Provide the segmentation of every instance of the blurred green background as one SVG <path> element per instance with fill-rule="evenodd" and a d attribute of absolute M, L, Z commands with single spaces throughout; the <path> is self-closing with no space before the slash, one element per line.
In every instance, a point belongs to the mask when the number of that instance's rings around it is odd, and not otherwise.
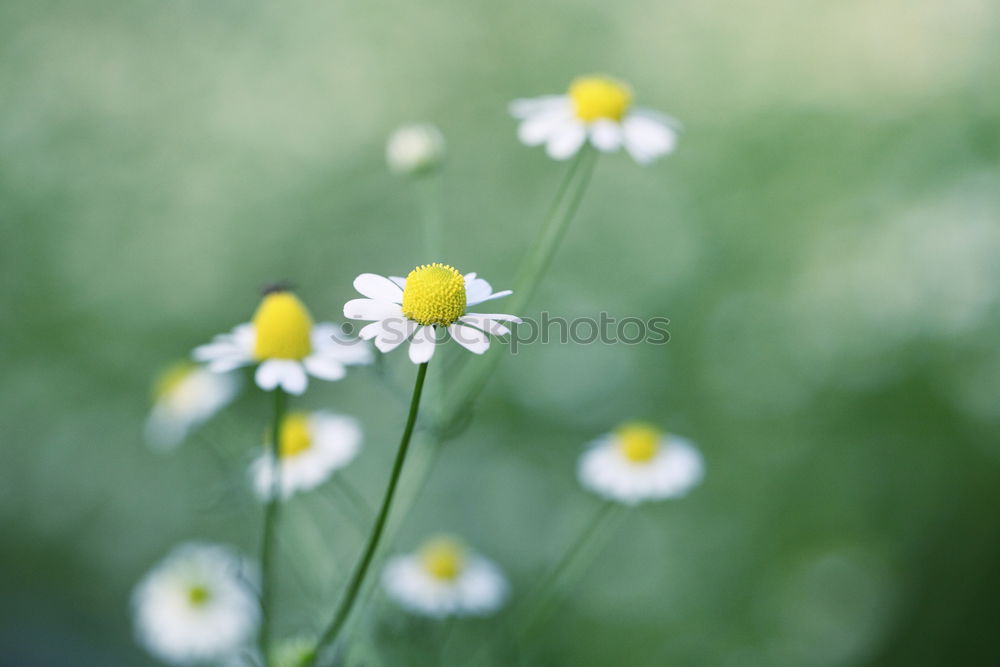
<path fill-rule="evenodd" d="M 583 205 L 529 311 L 565 316 L 669 316 L 672 341 L 666 346 L 535 345 L 503 363 L 478 405 L 473 425 L 447 447 L 394 545 L 409 550 L 430 531 L 458 532 L 504 567 L 521 595 L 591 518 L 598 503 L 575 483 L 575 460 L 585 442 L 624 419 L 645 417 L 698 442 L 707 458 L 707 480 L 687 499 L 635 508 L 522 656 L 525 665 L 997 665 L 1000 582 L 1000 119 L 1000 4 L 986 0 L 554 1 L 380 3 L 2 0 L 0 4 L 0 290 L 5 317 L 0 412 L 5 429 L 0 480 L 0 663 L 14 665 L 152 665 L 132 639 L 128 602 L 131 586 L 177 542 L 192 538 L 226 541 L 254 554 L 260 527 L 245 473 L 267 421 L 268 400 L 250 391 L 173 455 L 156 454 L 141 442 L 150 382 L 160 367 L 251 315 L 261 283 L 289 278 L 318 319 L 338 319 L 357 273 L 403 274 L 417 263 L 441 259 L 507 288 L 566 167 L 518 144 L 505 104 L 516 97 L 559 92 L 578 74 L 604 71 L 632 82 L 640 104 L 674 114 L 686 127 L 677 153 L 648 169 L 619 154 L 602 158 Z M 309 633 L 323 620 L 362 542 L 357 527 L 326 488 L 295 498 L 285 517 L 280 632 Z M 361 368 L 340 383 L 315 383 L 298 405 L 355 413 L 366 427 L 366 450 L 344 474 L 373 505 L 380 496 L 405 407 L 371 372 Z M 449 226 L 444 258 L 422 257 L 417 193 L 383 165 L 383 143 L 393 127 L 417 119 L 440 124 L 451 152 L 440 182 Z M 364 664 L 407 664 L 435 646 L 434 633 L 375 596 L 357 630 Z M 464 665 L 485 637 L 504 645 L 504 617 L 458 623 L 439 662 Z M 405 388 L 414 369 L 399 351 L 385 360 Z"/>

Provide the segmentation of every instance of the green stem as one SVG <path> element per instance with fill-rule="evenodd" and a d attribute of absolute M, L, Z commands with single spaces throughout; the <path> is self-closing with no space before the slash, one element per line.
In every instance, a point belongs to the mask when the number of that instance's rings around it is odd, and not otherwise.
<path fill-rule="evenodd" d="M 535 600 L 537 600 L 520 629 L 520 634 L 525 637 L 529 636 L 534 626 L 542 621 L 551 610 L 557 600 L 560 581 L 571 575 L 573 571 L 582 562 L 583 556 L 589 552 L 588 548 L 601 533 L 611 524 L 610 519 L 615 515 L 616 505 L 609 501 L 603 503 L 595 516 L 566 551 L 556 564 L 542 580 L 541 584 L 536 589 Z"/>
<path fill-rule="evenodd" d="M 270 443 L 272 460 L 272 484 L 269 496 L 265 507 L 260 561 L 262 577 L 261 600 L 261 622 L 258 638 L 258 643 L 263 662 L 266 667 L 270 664 L 269 648 L 273 623 L 273 602 L 275 582 L 273 562 L 276 545 L 276 535 L 281 497 L 280 431 L 286 407 L 286 395 L 283 389 L 279 387 L 274 389 L 273 418 Z"/>
<path fill-rule="evenodd" d="M 586 145 L 579 153 L 571 165 L 543 225 L 539 236 L 531 251 L 522 264 L 513 294 L 506 303 L 505 310 L 516 315 L 522 313 L 553 257 L 561 239 L 579 207 L 592 175 L 598 152 Z M 463 368 L 453 385 L 454 389 L 440 422 L 444 429 L 474 401 L 502 356 L 497 351 L 491 350 L 480 363 L 470 364 Z"/>
<path fill-rule="evenodd" d="M 303 661 L 302 665 L 313 665 L 322 649 L 326 646 L 335 642 L 349 616 L 379 544 L 388 516 L 406 456 L 419 409 L 419 404 L 428 364 L 424 363 L 419 365 L 408 416 L 382 504 L 370 534 L 364 551 L 353 573 L 332 620 L 320 637 L 314 652 Z"/>

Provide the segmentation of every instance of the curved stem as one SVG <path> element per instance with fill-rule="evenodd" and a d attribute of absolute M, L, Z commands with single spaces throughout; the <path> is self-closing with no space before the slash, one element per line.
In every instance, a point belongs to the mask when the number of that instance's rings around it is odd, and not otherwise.
<path fill-rule="evenodd" d="M 335 642 L 350 614 L 380 541 L 388 516 L 406 456 L 419 409 L 419 404 L 428 364 L 424 363 L 419 365 L 408 416 L 382 504 L 370 534 L 364 551 L 357 564 L 332 620 L 321 636 L 313 653 L 303 661 L 302 665 L 313 665 L 324 646 Z"/>
<path fill-rule="evenodd" d="M 529 612 L 520 629 L 522 636 L 529 636 L 535 625 L 543 620 L 557 600 L 560 580 L 572 574 L 572 570 L 579 565 L 598 535 L 602 534 L 611 524 L 610 520 L 615 514 L 616 505 L 610 501 L 605 501 L 599 508 L 595 516 L 584 528 L 576 539 L 543 579 L 537 589 L 534 597 L 537 601 Z"/>
<path fill-rule="evenodd" d="M 598 155 L 595 149 L 585 145 L 570 167 L 545 220 L 540 234 L 531 251 L 522 264 L 512 295 L 505 308 L 513 314 L 522 313 L 553 257 L 561 239 L 579 207 L 590 180 Z M 502 355 L 491 349 L 481 362 L 465 366 L 453 386 L 454 390 L 444 409 L 440 422 L 444 429 L 473 402 L 497 364 Z"/>
<path fill-rule="evenodd" d="M 275 584 L 272 559 L 276 548 L 276 535 L 281 497 L 280 431 L 286 405 L 286 393 L 279 387 L 274 389 L 273 417 L 270 446 L 271 448 L 272 484 L 268 500 L 265 507 L 260 561 L 262 578 L 261 599 L 261 622 L 258 638 L 258 644 L 263 662 L 266 667 L 270 664 L 268 651 L 273 620 L 273 592 Z"/>

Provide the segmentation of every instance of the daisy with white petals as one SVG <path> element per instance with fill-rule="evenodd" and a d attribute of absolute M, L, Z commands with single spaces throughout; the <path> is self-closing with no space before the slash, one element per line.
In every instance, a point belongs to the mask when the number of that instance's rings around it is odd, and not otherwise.
<path fill-rule="evenodd" d="M 518 135 L 523 144 L 532 146 L 545 144 L 549 157 L 561 160 L 574 156 L 588 140 L 598 150 L 606 152 L 616 151 L 623 146 L 637 162 L 645 164 L 673 151 L 677 141 L 678 121 L 657 112 L 632 106 L 632 91 L 627 85 L 609 77 L 597 75 L 578 78 L 571 83 L 567 94 L 515 100 L 510 106 L 511 115 L 520 120 Z"/>
<path fill-rule="evenodd" d="M 703 478 L 703 465 L 702 456 L 690 441 L 671 434 L 666 434 L 652 425 L 636 422 L 622 425 L 613 433 L 599 437 L 579 459 L 578 473 L 581 485 L 609 499 L 630 505 L 634 505 L 644 501 L 664 499 L 683 496 Z"/>
<path fill-rule="evenodd" d="M 213 341 L 194 350 L 194 359 L 207 363 L 210 371 L 225 372 L 247 365 L 258 364 L 255 375 L 256 384 L 266 392 L 280 387 L 290 394 L 301 395 L 308 386 L 307 374 L 325 380 L 339 380 L 346 375 L 346 365 L 370 363 L 372 357 L 369 347 L 360 341 L 348 338 L 332 323 L 314 324 L 309 312 L 296 296 L 282 287 L 273 287 L 266 292 L 251 322 L 238 325 L 230 333 L 217 335 Z"/>
<path fill-rule="evenodd" d="M 254 637 L 259 621 L 259 607 L 254 589 L 256 574 L 243 558 L 226 546 L 201 543 L 189 543 L 176 548 L 137 585 L 132 597 L 135 628 L 138 640 L 152 655 L 166 663 L 178 665 L 213 663 L 222 661 L 248 646 Z"/>
<path fill-rule="evenodd" d="M 279 443 L 281 498 L 286 499 L 296 492 L 311 489 L 325 482 L 333 472 L 348 465 L 356 456 L 361 446 L 362 432 L 359 423 L 351 417 L 324 412 L 295 412 L 285 415 L 280 428 Z M 272 494 L 275 467 L 271 448 L 269 447 L 251 464 L 250 473 L 256 493 L 261 500 L 268 500 Z"/>
<path fill-rule="evenodd" d="M 441 536 L 427 541 L 416 553 L 396 556 L 389 560 L 383 573 L 382 582 L 387 594 L 404 608 L 413 613 L 440 618 L 451 616 L 484 615 L 494 612 L 505 602 L 508 590 L 507 580 L 499 568 L 491 561 L 472 551 L 455 538 Z"/>
<path fill-rule="evenodd" d="M 201 366 L 188 362 L 181 362 L 166 369 L 156 381 L 153 392 L 154 404 L 146 423 L 146 436 L 149 443 L 157 448 L 170 449 L 176 446 L 196 427 L 209 419 L 234 399 L 240 387 L 240 378 L 232 373 L 214 373 Z"/>
<path fill-rule="evenodd" d="M 428 363 L 434 353 L 438 328 L 446 330 L 448 335 L 464 348 L 476 354 L 483 354 L 490 346 L 488 334 L 505 335 L 511 332 L 502 322 L 521 322 L 520 318 L 512 315 L 469 313 L 466 308 L 509 295 L 512 291 L 493 292 L 489 283 L 472 273 L 463 275 L 451 266 L 435 263 L 417 267 L 405 278 L 393 277 L 389 278 L 369 273 L 358 275 L 353 286 L 367 298 L 351 300 L 344 305 L 344 314 L 347 318 L 372 322 L 361 329 L 360 335 L 364 340 L 374 339 L 376 348 L 387 353 L 409 340 L 409 357 L 414 364 Z"/>

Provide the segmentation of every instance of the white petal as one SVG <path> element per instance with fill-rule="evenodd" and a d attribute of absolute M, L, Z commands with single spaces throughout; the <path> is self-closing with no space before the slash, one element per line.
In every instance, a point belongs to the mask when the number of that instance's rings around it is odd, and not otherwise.
<path fill-rule="evenodd" d="M 344 316 L 350 319 L 363 320 L 379 320 L 391 317 L 402 317 L 402 311 L 400 305 L 389 301 L 376 300 L 370 299 L 354 299 L 347 302 L 344 306 Z"/>
<path fill-rule="evenodd" d="M 270 359 L 261 363 L 255 374 L 255 380 L 258 386 L 266 391 L 272 390 L 279 386 L 289 393 L 299 395 L 305 391 L 308 381 L 301 363 L 295 360 L 279 359 Z"/>
<path fill-rule="evenodd" d="M 602 151 L 609 152 L 617 150 L 621 146 L 622 140 L 622 130 L 619 124 L 609 120 L 604 119 L 593 122 L 589 129 L 591 142 L 597 148 Z"/>
<path fill-rule="evenodd" d="M 548 95 L 534 98 L 523 98 L 515 100 L 509 104 L 508 108 L 511 115 L 517 118 L 523 119 L 552 109 L 556 107 L 566 106 L 569 102 L 567 95 Z"/>
<path fill-rule="evenodd" d="M 651 162 L 657 158 L 670 152 L 675 148 L 677 139 L 677 132 L 662 120 L 643 114 L 632 113 L 623 122 L 624 143 L 626 148 L 636 161 L 645 164 Z"/>
<path fill-rule="evenodd" d="M 361 340 L 343 333 L 340 327 L 331 323 L 317 323 L 313 328 L 311 335 L 314 356 L 324 357 L 347 365 L 371 363 L 373 357 L 370 347 Z"/>
<path fill-rule="evenodd" d="M 489 297 L 492 292 L 492 288 L 489 282 L 483 279 L 476 277 L 477 273 L 469 273 L 464 276 L 465 287 L 466 291 L 466 300 L 467 306 L 475 304 Z"/>
<path fill-rule="evenodd" d="M 314 354 L 302 361 L 306 371 L 310 374 L 318 378 L 330 381 L 342 379 L 346 374 L 346 370 L 343 364 L 339 360 L 326 356 Z"/>
<path fill-rule="evenodd" d="M 432 358 L 436 344 L 436 338 L 435 331 L 433 326 L 428 325 L 418 330 L 414 336 L 409 348 L 409 356 L 411 361 L 416 364 L 426 363 Z"/>
<path fill-rule="evenodd" d="M 510 334 L 510 329 L 503 325 L 486 317 L 476 314 L 469 314 L 459 318 L 461 322 L 465 322 L 494 335 L 501 336 Z"/>
<path fill-rule="evenodd" d="M 409 339 L 420 325 L 413 321 L 405 318 L 390 318 L 379 323 L 381 328 L 375 340 L 375 347 L 384 353 L 388 353 Z"/>
<path fill-rule="evenodd" d="M 389 279 L 398 286 L 401 290 L 405 289 L 405 285 L 406 281 L 405 277 L 394 276 L 390 276 Z"/>
<path fill-rule="evenodd" d="M 546 147 L 547 153 L 551 158 L 559 160 L 566 159 L 576 154 L 586 139 L 586 129 L 583 124 L 575 120 L 569 120 L 550 136 Z"/>
<path fill-rule="evenodd" d="M 507 321 L 516 323 L 520 323 L 523 321 L 518 317 L 510 314 L 492 313 L 488 314 L 476 313 L 467 313 L 465 317 L 472 317 L 489 320 Z"/>
<path fill-rule="evenodd" d="M 400 302 L 402 295 L 401 289 L 396 284 L 386 277 L 370 273 L 364 273 L 356 277 L 353 283 L 356 290 L 363 295 L 371 299 L 383 301 Z"/>
<path fill-rule="evenodd" d="M 483 332 L 477 329 L 457 323 L 449 326 L 448 331 L 452 338 L 459 344 L 466 349 L 476 354 L 483 354 L 488 350 L 490 343 L 488 336 Z"/>
<path fill-rule="evenodd" d="M 471 302 L 467 300 L 467 307 L 478 305 L 482 303 L 511 295 L 514 291 L 510 290 L 503 290 L 490 294 L 483 298 L 478 299 Z"/>
<path fill-rule="evenodd" d="M 568 111 L 562 108 L 555 108 L 531 116 L 523 120 L 518 127 L 518 138 L 524 145 L 533 146 L 544 143 L 564 126 L 573 120 Z"/>

